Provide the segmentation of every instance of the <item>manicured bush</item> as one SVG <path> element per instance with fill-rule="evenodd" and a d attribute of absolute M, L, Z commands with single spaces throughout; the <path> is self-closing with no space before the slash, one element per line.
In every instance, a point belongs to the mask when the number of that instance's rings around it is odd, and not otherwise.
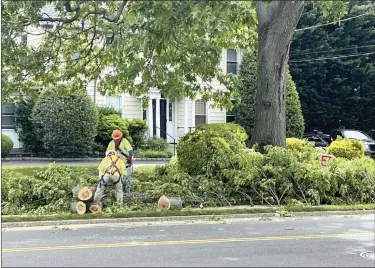
<path fill-rule="evenodd" d="M 364 156 L 364 145 L 362 141 L 357 140 L 353 140 L 343 139 L 339 137 L 334 141 L 333 141 L 327 149 L 327 154 L 332 154 L 336 157 L 340 157 L 345 158 L 351 160 L 349 159 L 359 158 Z"/>
<path fill-rule="evenodd" d="M 204 124 L 200 125 L 195 129 L 200 130 L 207 130 L 218 133 L 221 137 L 226 138 L 226 139 L 231 138 L 232 133 L 233 134 L 235 135 L 237 140 L 241 142 L 245 142 L 248 138 L 248 136 L 245 130 L 241 125 L 234 123 L 213 123 L 209 124 Z"/>
<path fill-rule="evenodd" d="M 257 86 L 257 57 L 256 53 L 246 53 L 241 64 L 239 77 L 240 81 L 240 85 L 238 89 L 241 100 L 235 104 L 234 108 L 235 116 L 235 122 L 244 127 L 251 140 L 252 131 L 254 126 L 255 108 L 255 94 Z M 287 137 L 302 137 L 305 128 L 300 101 L 296 87 L 288 70 L 287 76 L 286 95 L 286 131 Z"/>
<path fill-rule="evenodd" d="M 286 101 L 286 137 L 297 137 L 302 138 L 305 130 L 305 124 L 304 120 L 300 100 L 296 87 L 288 68 L 287 75 L 287 83 L 286 88 L 287 92 Z"/>
<path fill-rule="evenodd" d="M 49 151 L 52 157 L 80 157 L 85 156 L 89 153 L 96 134 L 97 122 L 98 114 L 97 109 L 85 90 L 72 90 L 69 86 L 59 85 L 54 88 L 47 89 L 42 92 L 32 111 L 32 118 L 37 130 L 37 135 L 43 143 L 44 148 Z"/>
<path fill-rule="evenodd" d="M 169 150 L 162 151 L 144 150 L 136 150 L 134 154 L 134 157 L 139 158 L 170 158 L 173 156 L 173 152 L 172 152 Z"/>
<path fill-rule="evenodd" d="M 127 120 L 116 114 L 113 114 L 109 115 L 103 115 L 99 117 L 99 119 L 97 129 L 97 134 L 95 138 L 95 141 L 100 144 L 101 144 L 106 148 L 112 139 L 111 137 L 113 130 L 117 129 L 121 131 L 123 133 L 123 137 L 125 137 L 131 144 L 132 140 L 128 130 L 129 129 L 129 125 Z"/>
<path fill-rule="evenodd" d="M 33 152 L 42 152 L 46 150 L 43 147 L 43 143 L 36 134 L 37 131 L 31 117 L 32 115 L 32 110 L 35 105 L 35 100 L 32 98 L 28 98 L 20 101 L 16 103 L 15 116 L 16 130 L 18 134 L 20 141 L 22 141 L 24 149 L 29 150 Z"/>
<path fill-rule="evenodd" d="M 112 107 L 97 107 L 99 115 L 100 116 L 102 116 L 113 115 L 113 114 L 121 116 L 121 111 L 116 109 Z"/>
<path fill-rule="evenodd" d="M 199 175 L 206 174 L 214 176 L 219 176 L 220 170 L 230 164 L 230 160 L 241 148 L 245 148 L 244 142 L 238 140 L 238 135 L 230 132 L 222 132 L 198 129 L 183 136 L 177 145 L 177 154 L 180 167 L 190 175 L 194 176 Z M 224 135 L 227 138 L 223 138 Z"/>
<path fill-rule="evenodd" d="M 3 158 L 8 156 L 11 151 L 13 148 L 14 144 L 13 142 L 7 135 L 3 134 L 1 136 L 1 155 Z"/>
<path fill-rule="evenodd" d="M 143 150 L 163 151 L 167 150 L 169 148 L 169 144 L 168 143 L 165 139 L 161 138 L 153 137 L 147 140 L 146 141 L 142 147 Z"/>
<path fill-rule="evenodd" d="M 134 119 L 128 120 L 129 127 L 128 128 L 130 136 L 131 137 L 133 141 L 133 145 L 134 149 L 138 149 L 139 148 L 144 144 L 145 140 L 145 132 L 146 132 L 148 128 L 147 127 L 146 121 L 141 119 L 135 118 Z"/>
<path fill-rule="evenodd" d="M 287 138 L 286 141 L 286 148 L 300 152 L 313 151 L 315 147 L 314 144 L 315 143 L 309 142 L 305 139 L 291 138 Z"/>

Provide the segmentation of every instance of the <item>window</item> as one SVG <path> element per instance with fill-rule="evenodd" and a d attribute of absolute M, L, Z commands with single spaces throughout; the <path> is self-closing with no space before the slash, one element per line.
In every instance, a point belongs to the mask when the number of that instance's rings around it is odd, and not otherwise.
<path fill-rule="evenodd" d="M 235 120 L 235 115 L 233 110 L 227 110 L 226 113 L 226 121 L 227 123 L 234 122 Z M 234 105 L 234 101 L 232 101 L 233 106 Z"/>
<path fill-rule="evenodd" d="M 1 121 L 2 119 L 1 126 L 4 129 L 15 129 L 15 104 L 2 104 Z"/>
<path fill-rule="evenodd" d="M 195 126 L 196 126 L 207 123 L 206 122 L 206 102 L 205 102 L 201 100 L 197 100 L 195 103 Z"/>
<path fill-rule="evenodd" d="M 173 114 L 172 116 L 173 112 L 173 106 L 171 102 L 169 102 L 169 121 L 173 121 Z"/>
<path fill-rule="evenodd" d="M 228 49 L 227 52 L 227 74 L 229 73 L 233 74 L 237 74 L 237 64 L 238 66 L 237 57 L 237 52 L 233 49 Z"/>

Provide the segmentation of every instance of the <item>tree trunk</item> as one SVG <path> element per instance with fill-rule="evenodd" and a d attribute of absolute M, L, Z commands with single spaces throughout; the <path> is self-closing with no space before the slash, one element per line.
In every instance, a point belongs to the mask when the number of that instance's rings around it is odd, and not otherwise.
<path fill-rule="evenodd" d="M 258 67 L 257 71 L 258 75 L 255 109 L 255 114 L 254 127 L 251 144 L 258 143 L 261 152 L 264 152 L 264 146 L 269 145 L 285 147 L 286 141 L 286 120 L 285 116 L 286 96 L 286 68 L 288 63 L 290 43 L 303 9 L 304 1 L 273 1 L 269 2 L 257 1 L 256 5 L 258 21 Z"/>

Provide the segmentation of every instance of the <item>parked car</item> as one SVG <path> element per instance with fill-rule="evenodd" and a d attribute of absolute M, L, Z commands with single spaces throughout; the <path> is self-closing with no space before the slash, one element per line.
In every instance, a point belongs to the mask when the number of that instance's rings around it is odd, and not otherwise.
<path fill-rule="evenodd" d="M 371 137 L 371 138 L 375 140 L 375 129 L 370 130 L 367 134 Z"/>
<path fill-rule="evenodd" d="M 328 147 L 329 143 L 330 137 L 329 135 L 324 134 L 321 132 L 314 130 L 314 132 L 312 133 L 305 133 L 303 136 L 303 138 L 308 138 L 306 139 L 310 142 L 314 142 L 315 143 L 315 147 L 325 148 Z M 321 135 L 325 135 L 329 137 L 328 140 L 324 139 L 326 138 Z"/>
<path fill-rule="evenodd" d="M 331 134 L 331 141 L 332 141 L 336 140 L 338 136 L 352 140 L 361 140 L 364 144 L 365 150 L 365 154 L 375 158 L 375 140 L 373 139 L 368 135 L 362 132 L 357 130 L 343 129 L 334 129 Z"/>

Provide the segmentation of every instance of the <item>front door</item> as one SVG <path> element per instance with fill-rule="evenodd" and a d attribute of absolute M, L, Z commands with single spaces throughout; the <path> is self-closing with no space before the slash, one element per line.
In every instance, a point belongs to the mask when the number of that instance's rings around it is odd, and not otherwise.
<path fill-rule="evenodd" d="M 161 138 L 162 138 L 166 139 L 167 137 L 166 132 L 167 134 L 167 100 L 165 99 L 161 99 L 160 102 L 160 134 Z"/>

